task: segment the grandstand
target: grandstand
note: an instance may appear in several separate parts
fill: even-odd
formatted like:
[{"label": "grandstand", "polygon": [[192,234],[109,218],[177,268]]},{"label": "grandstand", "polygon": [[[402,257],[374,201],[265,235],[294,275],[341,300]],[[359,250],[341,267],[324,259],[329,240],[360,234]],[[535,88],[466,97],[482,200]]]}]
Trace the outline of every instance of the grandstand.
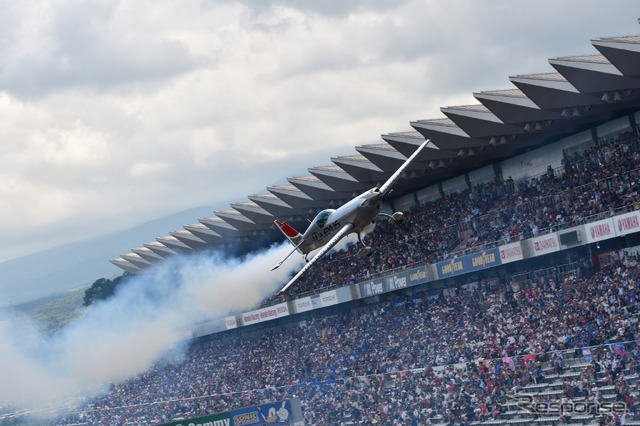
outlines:
[{"label": "grandstand", "polygon": [[409,210],[412,206],[444,198],[486,183],[502,179],[527,180],[546,171],[547,167],[560,168],[563,159],[585,145],[598,143],[625,129],[637,130],[639,100],[638,37],[610,37],[591,41],[598,54],[549,59],[555,72],[513,76],[508,79],[514,87],[473,93],[478,104],[441,107],[444,118],[411,121],[413,131],[393,132],[382,135],[383,143],[355,147],[359,154],[333,157],[333,165],[309,167],[309,175],[287,178],[289,184],[269,186],[265,192],[247,196],[248,200],[232,203],[230,209],[218,211],[214,215],[141,245],[111,262],[130,273],[138,273],[176,253],[187,253],[204,249],[218,248],[242,252],[282,238],[272,223],[274,219],[286,220],[295,227],[306,229],[307,220],[323,209],[340,205],[353,196],[386,180],[427,137],[434,145],[423,151],[406,174],[406,178],[395,186],[390,210]]},{"label": "grandstand", "polygon": [[[383,135],[386,144],[357,147],[361,155],[333,158],[334,165],[310,168],[311,176],[290,178],[291,185],[278,186],[218,213],[113,261],[125,270],[136,274],[170,254],[272,239],[271,220],[277,216],[293,222],[386,178],[423,138],[430,138],[439,148],[422,157],[389,204],[407,212],[403,226],[379,225],[368,237],[379,250],[375,260],[357,258],[352,247],[316,266],[285,298],[272,299],[256,310],[193,325],[193,342],[184,361],[159,365],[125,383],[114,383],[104,395],[74,402],[51,417],[50,424],[158,424],[298,398],[307,425],[366,424],[397,425],[454,424],[640,424],[638,413],[640,360],[640,216],[638,191],[640,183],[640,114],[638,37],[617,37],[591,41],[601,55],[550,59],[556,73],[510,77],[517,89],[477,92],[478,105],[442,108],[447,118],[411,122],[416,131]],[[31,421],[30,415],[4,407],[0,425]],[[614,402],[625,410],[612,412]],[[555,412],[551,404],[565,403]]]},{"label": "grandstand", "polygon": [[[126,383],[114,385],[106,395],[94,399],[57,420],[57,424],[122,424],[163,423],[176,418],[188,418],[296,397],[300,399],[307,424],[555,424],[560,415],[531,414],[519,406],[518,396],[531,395],[543,402],[567,398],[576,403],[624,402],[632,414],[627,414],[628,425],[636,421],[640,359],[638,318],[640,289],[640,272],[629,256],[625,261],[615,260],[611,265],[590,267],[590,258],[577,258],[574,263],[505,276],[504,281],[489,278],[474,282],[462,279],[457,287],[414,294],[388,293],[377,302],[307,314],[264,328],[248,327],[208,337],[193,345],[184,361],[174,365],[160,365]],[[605,416],[588,413],[572,415],[571,424],[595,424]],[[513,292],[514,278],[523,289]]]}]

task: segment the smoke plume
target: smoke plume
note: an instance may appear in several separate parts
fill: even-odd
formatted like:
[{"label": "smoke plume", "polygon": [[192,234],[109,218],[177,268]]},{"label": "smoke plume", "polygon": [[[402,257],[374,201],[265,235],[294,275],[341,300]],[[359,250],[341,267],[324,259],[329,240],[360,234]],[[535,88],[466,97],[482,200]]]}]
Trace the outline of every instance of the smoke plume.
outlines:
[{"label": "smoke plume", "polygon": [[0,323],[0,407],[8,402],[15,407],[31,409],[52,408],[68,405],[73,398],[98,394],[108,384],[121,382],[141,373],[177,349],[183,353],[186,348],[183,337],[195,322],[250,310],[280,289],[287,280],[291,270],[299,265],[290,259],[287,266],[270,273],[271,267],[286,254],[290,246],[280,245],[241,260],[224,258],[214,254],[169,259],[159,267],[133,277],[110,299],[98,303],[88,310],[85,315],[69,324],[51,336],[44,336],[21,317]]}]

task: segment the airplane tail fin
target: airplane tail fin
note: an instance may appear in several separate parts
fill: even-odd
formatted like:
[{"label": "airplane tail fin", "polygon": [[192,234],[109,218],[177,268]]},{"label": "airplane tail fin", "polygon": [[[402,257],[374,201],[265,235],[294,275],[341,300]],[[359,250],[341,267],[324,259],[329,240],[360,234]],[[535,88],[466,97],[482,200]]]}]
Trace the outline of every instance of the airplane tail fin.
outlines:
[{"label": "airplane tail fin", "polygon": [[286,261],[296,250],[300,252],[299,247],[303,240],[302,235],[292,227],[286,223],[275,220],[274,222],[294,247],[289,254],[285,257],[277,264],[272,268],[272,271],[280,267],[284,263],[285,259]]},{"label": "airplane tail fin", "polygon": [[296,230],[285,222],[280,222],[277,218],[274,222],[280,230],[287,238],[294,247],[298,247],[302,241],[302,235]]}]

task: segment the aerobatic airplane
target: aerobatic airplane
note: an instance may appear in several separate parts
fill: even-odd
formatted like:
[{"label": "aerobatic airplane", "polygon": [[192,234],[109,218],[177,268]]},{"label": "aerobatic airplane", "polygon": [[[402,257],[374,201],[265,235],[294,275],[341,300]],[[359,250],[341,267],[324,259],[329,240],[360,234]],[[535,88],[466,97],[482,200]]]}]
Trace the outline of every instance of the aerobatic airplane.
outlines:
[{"label": "aerobatic airplane", "polygon": [[[327,209],[320,212],[311,223],[305,232],[301,234],[292,227],[286,223],[275,220],[275,223],[295,248],[277,264],[271,270],[277,269],[296,251],[301,253],[307,263],[278,293],[283,292],[296,281],[312,266],[344,237],[351,233],[356,233],[362,246],[357,255],[364,257],[370,257],[373,252],[371,247],[365,245],[362,241],[361,233],[368,226],[374,223],[378,216],[387,217],[391,223],[400,223],[403,219],[403,212],[396,212],[391,215],[380,212],[383,198],[409,165],[427,145],[431,141],[425,140],[391,177],[379,188],[375,187],[354,198],[337,209]],[[308,255],[317,248],[322,248],[310,261]]]}]

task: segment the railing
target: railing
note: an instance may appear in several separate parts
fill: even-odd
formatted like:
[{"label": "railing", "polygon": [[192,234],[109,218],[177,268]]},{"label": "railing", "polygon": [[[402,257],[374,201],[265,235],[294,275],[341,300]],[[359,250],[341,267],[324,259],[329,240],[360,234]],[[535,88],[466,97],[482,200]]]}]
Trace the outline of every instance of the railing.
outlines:
[{"label": "railing", "polygon": [[[550,277],[554,278],[555,283],[559,284],[562,282],[561,278],[565,277],[573,272],[577,272],[582,268],[580,262],[572,262],[565,264],[543,269],[523,272],[505,276],[505,281],[509,284],[518,283],[521,288],[528,284],[532,284],[534,282],[541,284]],[[539,282],[541,278],[543,281]]]},{"label": "railing", "polygon": [[[396,272],[400,272],[409,269],[425,265],[425,262],[418,261],[407,264],[398,267],[370,274],[366,279],[361,279],[351,283],[347,281],[340,283],[313,289],[302,293],[296,294],[294,298],[300,298],[314,295],[323,292],[353,284],[357,284],[381,277],[392,275]],[[448,259],[462,256],[497,247],[514,241],[504,241],[503,239],[475,246],[438,257],[435,263]],[[604,212],[585,217],[585,218],[572,226],[577,226],[614,216],[628,212],[637,210],[636,204],[627,204],[612,211]],[[568,228],[567,224],[563,224],[541,229],[535,236],[532,232],[522,233],[520,240],[531,238]],[[281,296],[276,299],[271,300],[267,305],[273,305],[288,300]]]},{"label": "railing", "polygon": [[[484,222],[491,218],[508,211],[520,211],[523,209],[529,211],[535,211],[536,207],[543,205],[545,207],[556,204],[556,198],[563,198],[572,193],[584,192],[598,186],[606,185],[611,186],[620,180],[637,179],[640,177],[640,167],[636,169],[626,172],[619,177],[617,175],[586,184],[576,188],[567,190],[557,194],[540,198],[535,201],[526,202],[514,207],[513,209],[502,209],[480,216],[475,220],[479,223]],[[526,231],[519,234],[519,240],[523,240],[592,222],[621,214],[638,209],[638,202],[634,201],[622,206],[611,210],[600,212],[590,216],[578,218],[571,223],[565,223],[539,229],[537,233],[530,231]],[[518,240],[504,239],[497,240],[470,247],[454,252],[443,254],[436,257],[437,262],[483,250],[489,249]],[[542,204],[546,200],[551,200],[549,204]]]}]

